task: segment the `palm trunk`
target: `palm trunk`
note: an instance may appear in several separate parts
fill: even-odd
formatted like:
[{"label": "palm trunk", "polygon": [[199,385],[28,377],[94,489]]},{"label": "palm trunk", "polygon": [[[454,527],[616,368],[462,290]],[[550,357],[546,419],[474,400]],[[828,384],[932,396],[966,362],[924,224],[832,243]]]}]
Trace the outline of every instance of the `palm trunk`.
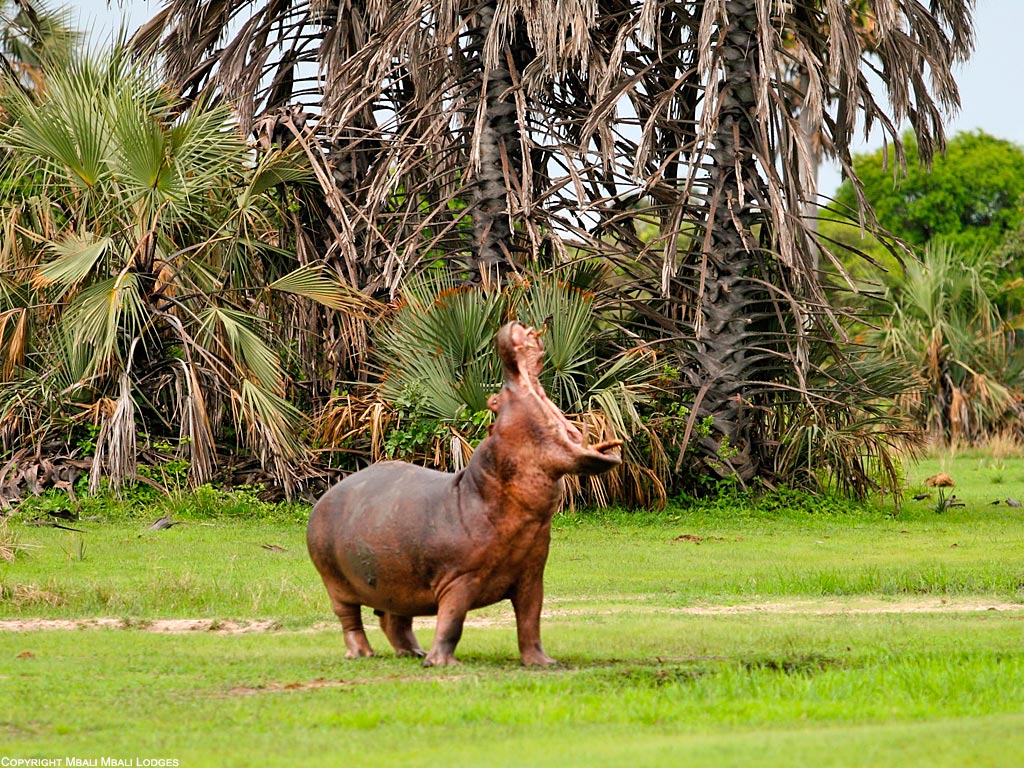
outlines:
[{"label": "palm trunk", "polygon": [[721,59],[719,112],[713,138],[706,223],[708,235],[701,257],[701,282],[696,309],[694,363],[687,373],[690,384],[697,392],[693,417],[701,421],[711,417],[711,431],[700,440],[700,450],[714,470],[723,477],[733,477],[745,484],[758,474],[759,462],[756,428],[757,415],[747,399],[757,381],[763,380],[768,358],[763,345],[764,321],[771,316],[770,296],[758,280],[763,255],[754,233],[755,225],[769,226],[760,205],[765,199],[755,156],[757,103],[753,83],[756,72],[756,0],[729,0],[726,4],[727,22],[719,33],[717,56]]},{"label": "palm trunk", "polygon": [[495,4],[489,1],[476,9],[470,49],[473,71],[475,96],[470,102],[470,117],[474,122],[470,135],[474,182],[472,188],[474,251],[468,270],[470,283],[500,284],[508,273],[514,270],[514,236],[510,213],[510,181],[522,179],[523,168],[520,129],[512,94],[513,76],[507,54],[517,41],[507,48],[504,44],[495,67],[488,67],[485,61],[485,46],[494,22]]},{"label": "palm trunk", "polygon": [[[821,130],[821,122],[812,118],[811,110],[802,105],[797,123],[799,140],[802,144],[808,160],[807,168],[798,161],[798,172],[800,176],[800,187],[807,197],[802,204],[802,213],[807,229],[808,251],[813,257],[812,268],[817,272],[820,261],[820,252],[814,237],[818,232],[818,221],[819,209],[816,198],[818,189],[819,172],[822,161]],[[805,70],[801,75],[797,84],[797,91],[806,103],[808,95],[809,77]]]}]

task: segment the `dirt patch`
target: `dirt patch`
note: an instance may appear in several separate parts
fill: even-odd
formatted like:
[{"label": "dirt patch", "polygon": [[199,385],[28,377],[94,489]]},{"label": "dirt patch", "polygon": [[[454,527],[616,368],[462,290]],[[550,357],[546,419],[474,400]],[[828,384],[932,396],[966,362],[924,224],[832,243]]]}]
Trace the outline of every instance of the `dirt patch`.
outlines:
[{"label": "dirt patch", "polygon": [[84,619],[41,619],[33,618],[6,620],[0,620],[0,632],[20,632],[54,630],[129,629],[168,634],[181,634],[193,632],[208,632],[218,634],[240,634],[272,631],[279,628],[279,623],[273,620],[227,621],[212,619],[166,619],[133,621],[121,619],[100,617]]},{"label": "dirt patch", "polygon": [[299,692],[329,688],[351,688],[356,684],[352,681],[316,679],[311,681],[286,683],[271,682],[260,686],[238,686],[225,691],[223,695],[231,697],[236,696],[249,696],[270,693],[282,693]]},{"label": "dirt patch", "polygon": [[149,622],[142,628],[150,632],[172,634],[195,632],[211,632],[219,634],[242,634],[273,631],[280,628],[279,622],[272,620],[230,621],[199,619],[176,619],[172,620],[154,620]]},{"label": "dirt patch", "polygon": [[707,541],[725,541],[724,537],[716,536],[702,536],[694,534],[682,534],[674,538],[673,541],[680,542],[690,542],[696,544]]},{"label": "dirt patch", "polygon": [[[549,608],[542,613],[545,620],[556,621],[560,618],[630,614],[636,616],[694,615],[699,616],[762,614],[819,615],[868,614],[894,614],[1012,612],[1024,614],[1024,604],[983,598],[918,598],[886,599],[865,597],[842,600],[803,600],[742,603],[731,605],[705,604],[677,607],[665,607],[633,603],[601,608]],[[318,622],[309,628],[283,631],[276,620],[233,621],[212,619],[175,619],[131,620],[98,617],[82,619],[50,619],[32,618],[0,620],[0,632],[21,632],[55,630],[119,629],[168,634],[203,632],[228,635],[277,631],[315,632],[327,630],[341,630],[337,622]],[[493,616],[468,616],[466,627],[497,627],[514,626],[514,617],[510,609],[505,614]],[[417,625],[432,626],[435,621],[431,616],[417,619]],[[612,602],[614,598],[595,598],[595,602]],[[375,630],[375,623],[368,623],[367,630]]]},{"label": "dirt patch", "polygon": [[271,682],[257,686],[237,686],[227,690],[220,695],[227,697],[240,696],[248,696],[272,693],[289,693],[325,689],[349,689],[359,686],[380,683],[408,682],[415,683],[429,682],[434,683],[452,682],[464,679],[464,675],[443,675],[426,678],[413,676],[384,676],[376,678],[367,678],[348,680],[330,680],[319,678],[309,681],[299,681],[287,683]]}]

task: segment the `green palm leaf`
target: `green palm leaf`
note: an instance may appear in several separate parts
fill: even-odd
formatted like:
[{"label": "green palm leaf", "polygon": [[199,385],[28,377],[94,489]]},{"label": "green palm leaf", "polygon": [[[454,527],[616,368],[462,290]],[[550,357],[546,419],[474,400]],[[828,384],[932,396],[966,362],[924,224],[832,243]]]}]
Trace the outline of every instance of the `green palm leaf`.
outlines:
[{"label": "green palm leaf", "polygon": [[269,284],[270,289],[298,295],[333,309],[354,312],[362,311],[368,305],[368,300],[357,291],[328,274],[322,267],[314,265],[304,265]]},{"label": "green palm leaf", "polygon": [[586,380],[590,377],[594,364],[596,325],[593,296],[570,286],[550,281],[539,281],[532,284],[518,313],[522,320],[538,328],[546,326],[545,345],[545,366],[541,379],[553,400],[567,410],[581,413],[586,407],[583,397]]},{"label": "green palm leaf", "polygon": [[208,339],[215,334],[216,328],[220,328],[224,335],[231,358],[235,366],[246,372],[251,372],[262,387],[268,390],[279,390],[283,380],[280,358],[263,340],[255,328],[259,319],[239,311],[220,307],[212,307],[202,315],[202,326]]},{"label": "green palm leaf", "polygon": [[40,266],[32,282],[37,286],[56,284],[63,288],[73,287],[89,275],[111,246],[113,242],[112,238],[105,236],[98,236],[90,232],[82,234],[71,234],[50,244],[50,250],[56,254],[56,258]]},{"label": "green palm leaf", "polygon": [[62,318],[62,335],[68,344],[72,365],[80,380],[93,376],[107,369],[115,360],[127,358],[127,349],[118,345],[119,340],[130,341],[140,337],[148,318],[147,308],[141,296],[138,275],[124,271],[121,275],[88,286],[68,307]]},{"label": "green palm leaf", "polygon": [[304,417],[292,404],[282,397],[247,379],[242,379],[240,389],[234,393],[240,411],[238,420],[245,425],[247,441],[252,449],[256,451],[264,465],[278,464],[278,471],[287,472],[286,465],[304,459],[305,446],[297,436],[301,433]]},{"label": "green palm leaf", "polygon": [[293,153],[278,151],[267,152],[261,158],[242,197],[242,205],[253,199],[258,199],[268,191],[283,183],[296,183],[303,184],[315,182],[315,177],[308,163]]}]

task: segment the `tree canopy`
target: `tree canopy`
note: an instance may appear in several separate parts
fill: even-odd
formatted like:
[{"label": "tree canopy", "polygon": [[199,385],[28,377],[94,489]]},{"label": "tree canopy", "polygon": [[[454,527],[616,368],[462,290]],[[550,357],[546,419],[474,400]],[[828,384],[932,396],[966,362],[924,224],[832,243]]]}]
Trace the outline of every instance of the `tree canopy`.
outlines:
[{"label": "tree canopy", "polygon": [[[892,147],[854,156],[854,168],[881,226],[914,247],[922,247],[932,240],[941,239],[956,246],[995,249],[1005,237],[1018,229],[1024,218],[1024,148],[981,131],[957,133],[949,142],[945,153],[935,157],[930,165],[914,160],[909,162],[903,176]],[[855,207],[856,199],[852,183],[846,180],[837,192],[837,200],[846,206]],[[902,137],[912,156],[916,147],[915,136],[909,132]]]}]

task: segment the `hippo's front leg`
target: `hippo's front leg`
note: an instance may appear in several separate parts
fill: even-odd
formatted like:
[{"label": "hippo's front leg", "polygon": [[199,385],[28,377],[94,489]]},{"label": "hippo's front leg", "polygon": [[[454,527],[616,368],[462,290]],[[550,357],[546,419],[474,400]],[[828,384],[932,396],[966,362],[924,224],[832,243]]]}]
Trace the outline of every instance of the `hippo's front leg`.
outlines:
[{"label": "hippo's front leg", "polygon": [[439,601],[435,635],[429,652],[423,662],[425,667],[448,665],[456,665],[460,663],[454,656],[455,649],[461,637],[465,618],[471,604],[471,595],[467,589],[455,589],[447,592]]},{"label": "hippo's front leg", "polygon": [[550,666],[559,663],[545,654],[541,645],[540,632],[540,618],[543,600],[543,567],[523,575],[511,597],[516,618],[518,642],[521,656],[521,661],[524,666]]}]

